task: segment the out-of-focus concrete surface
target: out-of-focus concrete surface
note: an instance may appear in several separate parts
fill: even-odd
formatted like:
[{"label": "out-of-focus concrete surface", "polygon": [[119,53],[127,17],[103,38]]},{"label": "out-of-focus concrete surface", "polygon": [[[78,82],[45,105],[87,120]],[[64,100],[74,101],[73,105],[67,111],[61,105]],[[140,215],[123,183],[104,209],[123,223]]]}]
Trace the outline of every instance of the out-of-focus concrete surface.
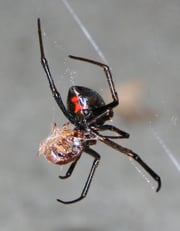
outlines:
[{"label": "out-of-focus concrete surface", "polygon": [[[46,162],[45,158],[38,158],[36,154],[38,149],[39,142],[49,134],[51,125],[55,120],[60,126],[67,121],[58,109],[51,95],[45,75],[41,68],[36,23],[37,17],[41,17],[45,49],[54,78],[65,102],[68,88],[72,83],[81,84],[100,91],[101,95],[106,96],[108,91],[104,75],[101,70],[91,65],[66,59],[68,54],[83,56],[101,61],[97,54],[67,10],[62,1],[32,0],[28,1],[16,0],[0,1],[0,89],[1,107],[0,120],[1,141],[0,170],[0,230],[5,231],[16,230],[87,231],[104,230],[170,231],[178,231],[180,226],[180,185],[179,168],[180,156],[179,151],[180,87],[180,1],[176,0],[166,1],[137,0],[87,1],[78,0],[69,2],[105,55],[111,68],[117,88],[128,81],[144,82],[146,90],[142,100],[144,106],[153,110],[152,117],[142,121],[126,121],[117,107],[113,123],[117,126],[131,134],[130,139],[119,143],[132,149],[140,155],[162,178],[162,190],[157,194],[151,188],[151,184],[156,185],[147,174],[150,185],[146,181],[126,157],[101,144],[93,148],[101,154],[101,162],[93,181],[88,196],[82,202],[67,206],[56,202],[56,198],[71,199],[79,195],[93,160],[85,155],[80,160],[71,179],[64,181],[59,179],[60,168]],[[121,103],[121,91],[119,94]]]}]

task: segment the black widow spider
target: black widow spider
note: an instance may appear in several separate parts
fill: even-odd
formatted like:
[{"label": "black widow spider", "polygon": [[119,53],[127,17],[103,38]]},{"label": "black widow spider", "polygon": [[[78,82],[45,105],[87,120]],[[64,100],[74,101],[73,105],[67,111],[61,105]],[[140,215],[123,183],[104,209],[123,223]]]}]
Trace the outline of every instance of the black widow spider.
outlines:
[{"label": "black widow spider", "polygon": [[[41,58],[41,62],[47,77],[54,99],[67,119],[75,126],[72,130],[67,128],[67,124],[61,129],[57,128],[55,123],[51,136],[43,143],[41,143],[41,150],[39,150],[39,154],[44,154],[50,162],[61,165],[68,163],[72,163],[64,176],[58,176],[62,179],[70,177],[82,153],[84,152],[90,155],[94,158],[94,161],[84,187],[80,196],[74,200],[66,201],[59,199],[56,201],[66,204],[74,203],[86,197],[96,168],[98,165],[100,160],[100,156],[97,152],[90,148],[90,146],[96,144],[97,141],[101,141],[112,148],[124,154],[138,162],[151,176],[158,184],[156,191],[157,193],[161,187],[161,179],[139,156],[131,150],[120,145],[112,141],[112,139],[117,139],[128,138],[129,134],[112,125],[104,124],[106,121],[111,119],[113,115],[113,108],[119,104],[118,96],[115,88],[110,69],[107,65],[101,63],[96,61],[70,55],[69,57],[73,59],[90,63],[99,66],[104,70],[111,94],[113,99],[110,103],[106,104],[101,96],[93,90],[82,86],[72,86],[69,90],[67,100],[67,108],[65,107],[60,94],[57,90],[49,68],[48,62],[45,56],[42,37],[40,19],[37,20],[38,28],[38,32]],[[114,136],[107,136],[100,134],[101,131],[105,131],[108,130],[117,134]]]}]

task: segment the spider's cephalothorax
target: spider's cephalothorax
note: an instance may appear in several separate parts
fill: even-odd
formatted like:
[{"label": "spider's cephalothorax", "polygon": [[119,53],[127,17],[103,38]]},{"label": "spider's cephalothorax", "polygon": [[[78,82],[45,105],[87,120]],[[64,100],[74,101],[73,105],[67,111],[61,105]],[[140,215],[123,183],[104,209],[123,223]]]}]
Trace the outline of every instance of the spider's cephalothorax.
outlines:
[{"label": "spider's cephalothorax", "polygon": [[110,119],[113,115],[113,113],[112,109],[109,109],[109,113],[106,112],[107,108],[105,107],[104,109],[105,115],[100,117],[100,119],[97,118],[100,109],[102,113],[103,112],[103,108],[105,105],[105,103],[102,97],[95,91],[91,89],[85,87],[79,86],[72,86],[69,90],[68,94],[67,103],[67,108],[69,112],[74,118],[76,122],[77,126],[79,126],[79,128],[84,128],[84,126],[90,125],[101,126],[105,121]]},{"label": "spider's cephalothorax", "polygon": [[[68,163],[72,163],[64,176],[60,176],[61,179],[65,179],[71,175],[82,153],[84,152],[92,156],[94,160],[86,182],[81,194],[77,199],[66,201],[58,199],[59,202],[66,204],[74,203],[81,200],[86,196],[96,169],[100,160],[100,155],[90,147],[98,141],[102,142],[114,149],[125,154],[139,163],[158,184],[156,191],[158,192],[161,187],[161,179],[135,152],[116,143],[111,139],[120,139],[129,137],[128,133],[114,126],[104,123],[107,121],[113,116],[113,108],[117,106],[119,102],[118,97],[110,70],[108,66],[102,63],[92,60],[80,57],[73,56],[69,56],[70,58],[93,64],[102,68],[104,71],[106,78],[112,97],[112,102],[106,104],[100,95],[95,91],[86,87],[78,86],[72,86],[69,90],[67,101],[67,109],[63,102],[61,96],[56,87],[49,68],[48,62],[45,56],[42,37],[40,19],[38,19],[38,31],[40,48],[41,58],[41,62],[47,77],[54,99],[65,116],[74,127],[73,129],[69,129],[66,125],[61,130],[55,125],[52,132],[48,138],[40,144],[39,153],[44,155],[46,159],[55,164],[62,165]],[[116,133],[116,135],[102,135],[100,131],[110,131]]]}]

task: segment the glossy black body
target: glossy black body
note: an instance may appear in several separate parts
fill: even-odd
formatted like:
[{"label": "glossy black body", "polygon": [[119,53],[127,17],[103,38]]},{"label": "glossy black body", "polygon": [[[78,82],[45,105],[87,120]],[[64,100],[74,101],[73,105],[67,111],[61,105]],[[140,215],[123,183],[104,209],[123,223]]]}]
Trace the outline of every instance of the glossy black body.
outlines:
[{"label": "glossy black body", "polygon": [[79,122],[85,120],[87,124],[88,123],[91,122],[91,125],[99,126],[103,125],[105,121],[110,119],[113,115],[113,111],[111,108],[109,113],[103,117],[101,117],[98,121],[97,117],[100,113],[106,111],[106,108],[105,103],[103,99],[100,94],[99,94],[95,91],[86,87],[78,86],[72,86],[69,90],[67,100],[67,109],[69,113],[73,116],[75,121],[77,121],[76,124],[80,123],[79,125],[82,129],[84,125],[84,122]]},{"label": "glossy black body", "polygon": [[[59,199],[57,200],[62,203],[67,204],[73,203],[81,200],[86,196],[96,169],[99,163],[100,159],[100,155],[90,147],[98,141],[102,142],[114,149],[118,151],[123,153],[129,157],[132,158],[140,164],[158,184],[156,191],[158,192],[161,187],[161,179],[135,152],[116,143],[111,139],[118,139],[129,138],[129,134],[126,132],[112,125],[106,124],[105,122],[111,119],[113,115],[113,108],[117,106],[119,103],[118,95],[116,91],[110,69],[108,65],[92,60],[80,57],[72,56],[70,55],[69,57],[76,60],[93,64],[103,69],[105,74],[106,78],[112,97],[112,102],[106,104],[102,98],[98,93],[93,90],[86,87],[76,86],[71,87],[68,94],[67,101],[67,109],[63,102],[61,96],[56,87],[49,68],[48,62],[45,56],[44,51],[41,29],[40,19],[38,19],[38,31],[40,48],[41,58],[41,62],[45,72],[54,98],[59,107],[65,116],[75,127],[74,129],[80,132],[84,132],[84,141],[81,145],[82,154],[84,152],[92,156],[94,159],[93,163],[86,182],[81,194],[77,199],[66,201]],[[70,177],[81,155],[78,155],[77,159],[73,161],[68,170],[65,176],[60,176],[61,180]],[[116,133],[116,135],[102,135],[100,131],[111,131],[112,133]]]}]

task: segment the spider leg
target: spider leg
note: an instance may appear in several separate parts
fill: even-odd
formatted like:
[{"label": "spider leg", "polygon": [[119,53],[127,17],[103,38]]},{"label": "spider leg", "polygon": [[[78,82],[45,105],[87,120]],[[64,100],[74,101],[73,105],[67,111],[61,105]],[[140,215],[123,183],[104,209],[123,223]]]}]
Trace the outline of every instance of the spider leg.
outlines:
[{"label": "spider leg", "polygon": [[64,176],[59,176],[60,179],[65,179],[71,176],[74,169],[80,157],[80,156],[72,163]]},{"label": "spider leg", "polygon": [[38,18],[37,21],[38,29],[38,33],[40,49],[41,59],[41,63],[46,74],[47,78],[49,82],[50,88],[52,92],[54,99],[55,97],[56,102],[62,111],[65,116],[73,123],[73,120],[71,116],[68,112],[66,108],[63,103],[61,96],[56,87],[53,79],[51,73],[48,63],[47,58],[46,60],[44,49],[42,35],[41,29],[41,25],[40,18]]},{"label": "spider leg", "polygon": [[86,58],[80,57],[69,55],[69,59],[70,58],[82,61],[91,63],[96,65],[102,67],[105,73],[108,83],[111,93],[113,100],[113,101],[105,106],[107,108],[111,108],[117,106],[119,103],[118,95],[115,88],[111,72],[109,66],[105,64],[92,60]]},{"label": "spider leg", "polygon": [[94,159],[94,160],[90,171],[87,179],[81,194],[79,198],[70,201],[66,201],[59,199],[57,199],[57,201],[62,203],[65,204],[69,204],[77,202],[85,198],[87,194],[94,175],[96,169],[99,163],[100,159],[100,155],[96,152],[93,150],[89,148],[85,150],[85,152],[95,158]]},{"label": "spider leg", "polygon": [[112,125],[104,124],[106,125],[102,125],[101,127],[95,128],[99,131],[104,131],[109,130],[113,132],[115,132],[121,136],[108,136],[102,135],[98,133],[98,135],[104,138],[117,139],[129,138],[130,135],[128,135],[130,134]]},{"label": "spider leg", "polygon": [[133,151],[122,146],[114,142],[107,138],[99,137],[98,139],[102,142],[116,150],[122,153],[123,153],[129,157],[133,158],[136,161],[146,170],[155,181],[157,181],[158,186],[157,187],[156,192],[158,192],[160,190],[161,186],[161,178],[140,158],[138,154],[134,153]]},{"label": "spider leg", "polygon": [[109,120],[112,116],[111,113],[112,115],[112,110],[110,108],[104,109],[104,106],[102,109],[102,106],[99,110],[99,114],[95,117],[89,121],[88,120],[87,125],[89,128],[92,124],[96,124],[99,122],[97,121],[102,121],[104,117],[105,118],[109,118]]}]

